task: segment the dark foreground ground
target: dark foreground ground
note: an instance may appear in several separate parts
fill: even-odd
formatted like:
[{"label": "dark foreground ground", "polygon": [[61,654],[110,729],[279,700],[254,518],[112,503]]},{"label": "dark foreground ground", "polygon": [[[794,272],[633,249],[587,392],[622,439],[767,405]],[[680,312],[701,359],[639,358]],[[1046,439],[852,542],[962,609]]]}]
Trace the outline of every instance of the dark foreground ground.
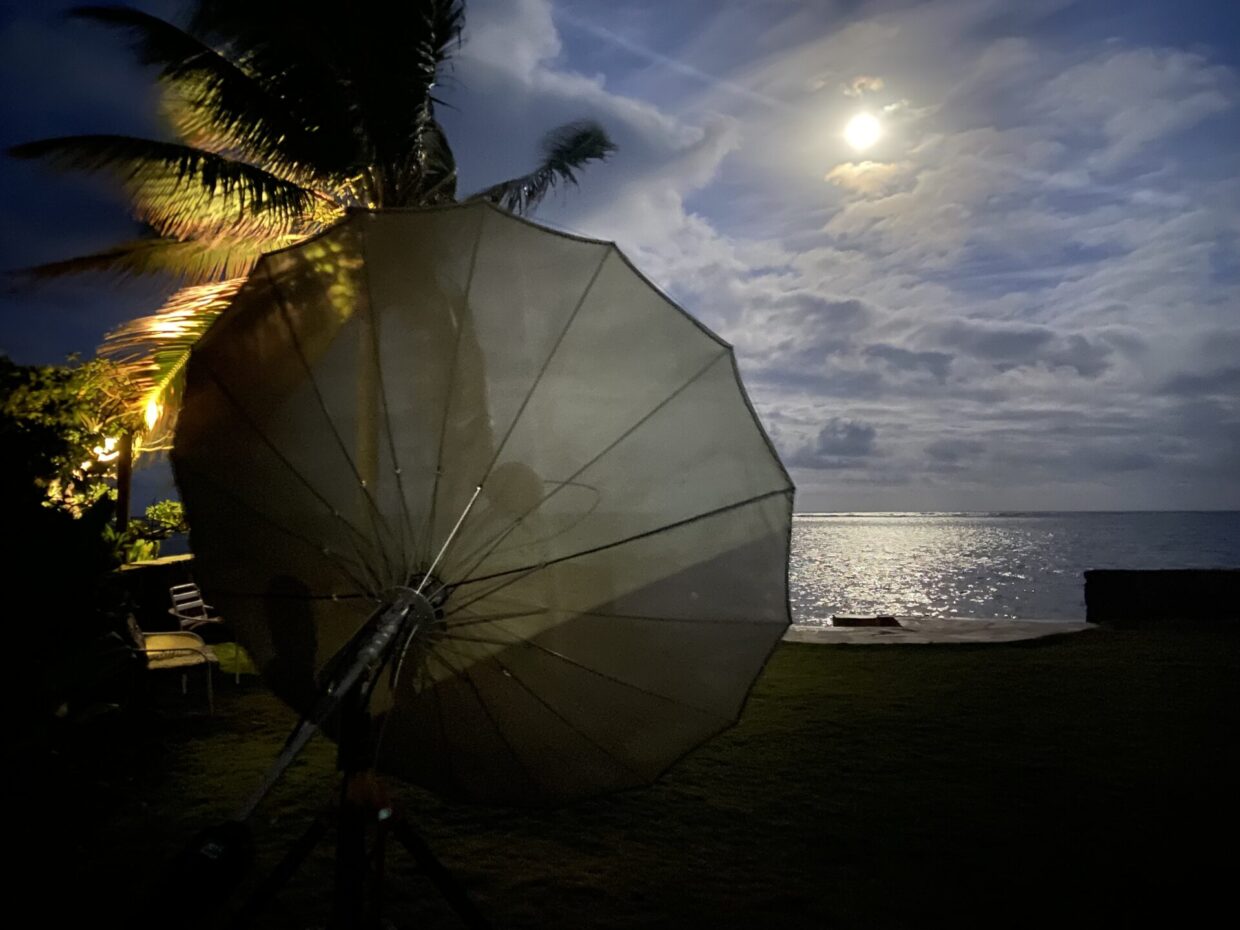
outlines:
[{"label": "dark foreground ground", "polygon": [[[1182,925],[1233,912],[1234,845],[1240,825],[1240,637],[1234,631],[1098,631],[1050,640],[994,646],[783,646],[761,678],[740,725],[688,757],[656,786],[551,812],[526,813],[448,805],[409,789],[401,794],[428,840],[498,927],[831,927]],[[239,687],[222,681],[216,717],[201,715],[201,690],[184,702],[174,687],[155,693],[157,712],[117,714],[85,728],[57,752],[17,763],[36,784],[19,790],[8,850],[22,861],[8,902],[10,915],[29,909],[28,926],[119,925],[193,831],[226,815],[252,788],[293,721],[252,677]],[[265,808],[257,823],[261,856],[269,863],[333,795],[332,748],[319,741]],[[316,853],[267,913],[263,926],[303,928],[325,923],[331,880],[330,851]],[[388,915],[395,927],[456,927],[455,917],[402,853],[392,852]],[[220,895],[197,875],[180,875],[185,905],[168,914],[167,927],[196,926]]]}]

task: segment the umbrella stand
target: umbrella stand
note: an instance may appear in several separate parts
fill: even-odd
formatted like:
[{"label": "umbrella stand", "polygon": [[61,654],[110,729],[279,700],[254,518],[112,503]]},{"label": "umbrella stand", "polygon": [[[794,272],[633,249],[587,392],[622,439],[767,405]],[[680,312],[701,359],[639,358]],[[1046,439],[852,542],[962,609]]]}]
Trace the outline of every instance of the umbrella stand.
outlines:
[{"label": "umbrella stand", "polygon": [[[371,691],[391,656],[395,643],[401,644],[394,676],[399,676],[404,656],[418,629],[435,623],[439,600],[447,589],[433,574],[476,502],[482,488],[477,487],[429,569],[408,581],[410,585],[417,581],[417,588],[403,587],[396,589],[390,601],[379,607],[351,642],[338,655],[336,663],[344,669],[330,679],[311,713],[302,719],[288,738],[279,756],[256,791],[232,818],[240,823],[246,821],[324,722],[345,701],[359,681],[364,682],[360,713],[365,717]],[[426,597],[422,592],[433,583],[434,590]],[[351,771],[343,763],[340,770]]]},{"label": "umbrella stand", "polygon": [[[234,884],[243,879],[252,857],[252,844],[246,824],[258,805],[327,718],[337,714],[337,767],[342,773],[340,800],[334,815],[324,812],[291,844],[283,858],[247,898],[235,917],[235,927],[250,925],[328,833],[334,818],[336,829],[335,893],[331,926],[336,930],[356,930],[377,924],[384,865],[385,837],[388,832],[403,846],[467,927],[484,930],[490,926],[454,875],[439,861],[425,841],[373,786],[370,697],[398,647],[408,643],[422,625],[435,620],[435,606],[419,592],[432,577],[425,574],[417,590],[399,589],[392,602],[380,608],[345,654],[340,670],[325,687],[313,713],[297,725],[262,785],[231,820],[203,831],[176,861],[177,874],[209,874],[217,886]],[[367,839],[372,827],[376,828],[373,863],[367,853]],[[373,875],[373,896],[366,895]]]},{"label": "umbrella stand", "polygon": [[[323,722],[333,713],[339,713],[337,767],[343,774],[337,821],[335,893],[332,926],[336,930],[351,930],[377,924],[383,874],[386,832],[389,828],[468,927],[483,930],[490,927],[460,884],[417,833],[373,788],[372,718],[368,710],[372,693],[394,653],[399,651],[392,677],[399,676],[404,655],[419,629],[436,623],[437,599],[446,588],[432,575],[479,497],[481,487],[477,487],[429,569],[416,578],[417,588],[397,588],[392,600],[378,609],[353,643],[342,652],[342,670],[326,685],[313,713],[298,724],[260,788],[239,812],[236,821],[244,823]],[[326,823],[319,817],[244,905],[238,922],[244,924],[257,915],[268,900],[283,886],[326,833]],[[368,862],[366,842],[370,825],[377,826],[374,863]],[[375,900],[367,902],[367,884],[374,872]],[[434,588],[428,597],[422,593],[429,585]]]},{"label": "umbrella stand", "polygon": [[[481,487],[476,488],[428,570],[408,579],[408,585],[397,587],[334,659],[335,671],[323,687],[312,711],[298,722],[260,786],[230,820],[201,832],[176,860],[178,874],[188,871],[211,874],[226,887],[242,880],[254,855],[247,824],[253,813],[320,727],[334,714],[337,718],[337,767],[343,774],[339,806],[336,812],[336,878],[332,925],[335,930],[358,930],[378,923],[386,832],[390,830],[465,923],[475,930],[486,930],[490,926],[450,871],[436,858],[428,845],[374,788],[370,701],[374,688],[395,655],[394,680],[400,676],[404,657],[419,631],[437,623],[441,599],[447,589],[433,574],[478,499]],[[328,819],[321,814],[248,898],[236,916],[235,926],[247,926],[294,874],[328,831]],[[377,826],[374,863],[368,862],[366,842],[370,826]],[[373,903],[367,900],[367,884],[373,873],[375,887]]]},{"label": "umbrella stand", "polygon": [[[383,667],[350,691],[340,701],[338,765],[343,773],[339,805],[334,817],[336,825],[336,868],[332,923],[333,930],[357,930],[378,925],[384,873],[385,839],[388,832],[402,845],[463,922],[471,930],[487,930],[490,926],[451,871],[440,862],[424,839],[373,788],[369,742],[371,723],[368,707],[372,687]],[[251,924],[329,832],[332,816],[326,812],[317,817],[303,835],[293,842],[281,861],[247,899],[237,915],[235,926],[243,927]],[[367,836],[373,826],[376,833],[373,856],[367,856]]]}]

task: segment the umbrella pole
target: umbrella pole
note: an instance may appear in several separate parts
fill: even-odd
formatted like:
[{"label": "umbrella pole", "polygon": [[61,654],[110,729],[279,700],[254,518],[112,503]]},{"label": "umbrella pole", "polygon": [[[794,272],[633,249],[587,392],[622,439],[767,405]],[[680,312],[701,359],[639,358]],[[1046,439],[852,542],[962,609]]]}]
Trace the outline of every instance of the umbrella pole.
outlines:
[{"label": "umbrella pole", "polygon": [[[428,571],[421,577],[417,590],[401,589],[392,600],[382,605],[366,624],[365,634],[345,648],[342,664],[324,688],[313,710],[298,723],[258,790],[240,807],[230,825],[249,837],[245,826],[257,807],[322,724],[335,713],[339,726],[337,765],[343,776],[337,819],[335,887],[331,925],[332,930],[368,930],[379,925],[379,895],[366,896],[373,877],[366,846],[369,827],[392,818],[392,808],[376,789],[372,769],[373,748],[369,705],[373,688],[391,661],[393,651],[399,651],[393,677],[397,676],[414,632],[423,623],[434,622],[436,608],[422,592],[482,491],[478,486]],[[393,832],[419,863],[450,904],[471,928],[488,926],[458,883],[410,828],[393,822]],[[322,833],[314,827],[243,907],[243,919],[250,919],[296,869]],[[221,857],[214,841],[194,843],[189,855],[212,860]],[[382,879],[382,862],[373,871],[376,882]]]},{"label": "umbrella pole", "polygon": [[[372,767],[372,719],[367,709],[380,668],[349,691],[341,703],[337,764],[343,773],[336,842],[336,881],[331,930],[369,930],[379,926],[384,868],[386,830],[404,847],[469,930],[490,930],[490,924],[470,899],[464,887],[405,819],[397,814],[376,780]],[[375,825],[377,833],[373,856],[368,855],[366,842],[370,826]]]},{"label": "umbrella pole", "polygon": [[364,684],[350,690],[341,702],[338,753],[338,767],[343,773],[340,804],[337,825],[336,850],[335,894],[331,927],[335,930],[360,930],[377,924],[377,916],[369,912],[366,892],[369,875],[366,846],[367,832],[371,821],[377,819],[375,810],[365,803],[365,780],[369,767],[369,743],[370,719],[367,709],[370,688]]}]

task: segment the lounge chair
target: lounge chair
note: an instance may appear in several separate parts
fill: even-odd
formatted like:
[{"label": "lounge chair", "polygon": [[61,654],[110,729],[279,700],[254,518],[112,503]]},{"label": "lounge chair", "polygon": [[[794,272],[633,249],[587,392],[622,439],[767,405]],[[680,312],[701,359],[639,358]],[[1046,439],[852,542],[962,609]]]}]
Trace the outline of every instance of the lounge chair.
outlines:
[{"label": "lounge chair", "polygon": [[182,693],[186,695],[188,686],[188,669],[201,665],[205,668],[209,712],[213,714],[213,697],[212,666],[217,665],[219,660],[215,654],[197,633],[187,631],[148,633],[142,631],[131,614],[128,623],[129,631],[149,670],[181,669]]}]

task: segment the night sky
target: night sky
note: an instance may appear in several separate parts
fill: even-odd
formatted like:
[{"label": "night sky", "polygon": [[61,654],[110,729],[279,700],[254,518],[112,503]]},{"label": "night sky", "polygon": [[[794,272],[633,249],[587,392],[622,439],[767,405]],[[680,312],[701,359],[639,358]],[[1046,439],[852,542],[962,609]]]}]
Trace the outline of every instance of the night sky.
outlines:
[{"label": "night sky", "polygon": [[[611,162],[586,169],[580,187],[551,197],[536,216],[561,227],[616,241],[651,279],[735,346],[754,403],[798,482],[798,510],[1240,509],[1240,4],[1200,0],[1154,3],[937,0],[933,3],[688,0],[625,2],[470,0],[465,41],[442,90],[455,109],[442,113],[467,192],[531,168],[541,134],[564,121],[591,116],[606,126],[620,148]],[[136,66],[120,34],[58,16],[59,4],[0,4],[0,143],[85,132],[160,134],[151,75]],[[0,165],[0,267],[13,268],[92,251],[131,236],[135,228],[109,185],[6,159]],[[108,328],[157,306],[165,287],[82,279],[32,291],[7,290],[0,302],[0,349],[19,362],[49,362],[92,350]],[[861,152],[845,139],[845,125],[863,111],[882,126],[878,142]],[[135,4],[175,20],[183,3]],[[145,480],[147,492],[171,489],[165,469]]]}]

